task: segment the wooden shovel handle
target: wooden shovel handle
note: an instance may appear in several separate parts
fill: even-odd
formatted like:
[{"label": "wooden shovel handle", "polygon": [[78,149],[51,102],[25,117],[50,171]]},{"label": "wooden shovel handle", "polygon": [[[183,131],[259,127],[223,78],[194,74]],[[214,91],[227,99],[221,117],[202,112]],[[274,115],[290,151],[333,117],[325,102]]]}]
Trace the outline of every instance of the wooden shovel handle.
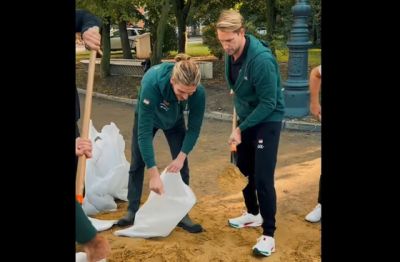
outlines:
[{"label": "wooden shovel handle", "polygon": [[[92,50],[90,54],[90,58],[88,70],[88,76],[86,92],[85,101],[84,113],[82,123],[82,128],[81,137],[87,139],[89,138],[89,125],[91,112],[93,87],[95,70],[96,55],[96,51]],[[83,201],[83,196],[84,184],[86,168],[86,157],[87,156],[83,155],[78,158],[78,162],[76,180],[76,199],[81,205]]]},{"label": "wooden shovel handle", "polygon": [[[234,106],[233,110],[232,121],[232,132],[236,129],[237,125],[237,116],[236,111]],[[237,151],[236,144],[232,143],[231,146],[231,150],[232,152],[236,152]]]}]

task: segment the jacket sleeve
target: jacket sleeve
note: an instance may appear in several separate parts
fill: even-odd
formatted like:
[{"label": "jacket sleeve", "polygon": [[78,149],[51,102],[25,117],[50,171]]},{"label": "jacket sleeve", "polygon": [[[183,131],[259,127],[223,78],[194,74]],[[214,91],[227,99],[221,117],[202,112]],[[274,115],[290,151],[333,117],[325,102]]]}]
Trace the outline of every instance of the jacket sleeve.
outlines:
[{"label": "jacket sleeve", "polygon": [[188,129],[185,135],[181,151],[188,155],[193,148],[198,138],[201,128],[205,110],[205,92],[204,87],[201,85],[197,88],[195,97],[189,97],[189,108],[188,125]]},{"label": "jacket sleeve", "polygon": [[76,221],[75,225],[76,231],[76,242],[83,244],[87,243],[95,237],[97,233],[97,231],[92,224],[84,212],[82,208],[78,203],[79,202],[75,201],[76,209]]},{"label": "jacket sleeve", "polygon": [[87,10],[77,9],[75,13],[76,17],[76,32],[79,32],[83,34],[86,30],[90,28],[90,27],[97,26],[100,28],[101,28],[101,20]]},{"label": "jacket sleeve", "polygon": [[143,160],[148,168],[156,166],[153,142],[154,114],[155,116],[156,105],[159,104],[159,97],[156,91],[157,91],[156,72],[154,71],[148,71],[142,80],[141,85],[140,92],[140,96],[137,107],[138,113],[138,143],[139,147]]},{"label": "jacket sleeve", "polygon": [[252,84],[259,100],[259,103],[253,111],[239,126],[240,130],[242,131],[253,126],[258,124],[275,110],[277,103],[277,92],[279,80],[280,76],[276,67],[276,64],[272,61],[273,57],[267,57],[260,55],[254,61],[251,66],[252,74]]}]

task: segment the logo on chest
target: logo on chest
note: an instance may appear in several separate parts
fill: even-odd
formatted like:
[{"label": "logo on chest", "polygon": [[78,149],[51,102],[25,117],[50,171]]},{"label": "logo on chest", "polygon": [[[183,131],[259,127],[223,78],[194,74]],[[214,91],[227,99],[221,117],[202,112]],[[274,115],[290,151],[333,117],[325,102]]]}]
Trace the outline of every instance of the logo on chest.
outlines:
[{"label": "logo on chest", "polygon": [[259,139],[258,142],[257,149],[264,149],[263,140],[264,139]]},{"label": "logo on chest", "polygon": [[169,109],[170,103],[168,101],[164,100],[162,100],[164,101],[160,103],[159,107],[165,111],[168,111]]}]

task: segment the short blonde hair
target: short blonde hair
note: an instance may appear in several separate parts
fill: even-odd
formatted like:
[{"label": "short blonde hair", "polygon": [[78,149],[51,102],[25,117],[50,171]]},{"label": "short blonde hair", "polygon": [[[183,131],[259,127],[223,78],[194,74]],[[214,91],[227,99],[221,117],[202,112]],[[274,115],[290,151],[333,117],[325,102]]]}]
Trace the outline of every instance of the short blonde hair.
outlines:
[{"label": "short blonde hair", "polygon": [[223,10],[220,15],[217,22],[216,26],[217,30],[220,30],[224,32],[239,32],[240,28],[244,28],[244,19],[242,15],[238,12],[234,10]]},{"label": "short blonde hair", "polygon": [[190,60],[191,57],[183,53],[181,53],[176,55],[175,60],[176,62],[172,72],[172,77],[173,81],[186,86],[193,85],[197,86],[200,82],[201,78],[201,75],[199,67],[193,60]]}]

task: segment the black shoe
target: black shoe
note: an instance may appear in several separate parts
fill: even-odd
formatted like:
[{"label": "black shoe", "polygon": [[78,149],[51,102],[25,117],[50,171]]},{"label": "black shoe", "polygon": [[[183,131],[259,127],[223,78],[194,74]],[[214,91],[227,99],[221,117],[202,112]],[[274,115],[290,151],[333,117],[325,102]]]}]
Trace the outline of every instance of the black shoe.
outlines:
[{"label": "black shoe", "polygon": [[201,225],[199,224],[194,224],[189,217],[188,214],[178,223],[177,227],[178,226],[181,227],[185,230],[191,233],[199,233],[203,231],[203,229]]},{"label": "black shoe", "polygon": [[132,225],[134,223],[135,213],[131,212],[133,211],[128,211],[126,215],[122,218],[117,221],[117,225],[120,226],[125,226]]}]

